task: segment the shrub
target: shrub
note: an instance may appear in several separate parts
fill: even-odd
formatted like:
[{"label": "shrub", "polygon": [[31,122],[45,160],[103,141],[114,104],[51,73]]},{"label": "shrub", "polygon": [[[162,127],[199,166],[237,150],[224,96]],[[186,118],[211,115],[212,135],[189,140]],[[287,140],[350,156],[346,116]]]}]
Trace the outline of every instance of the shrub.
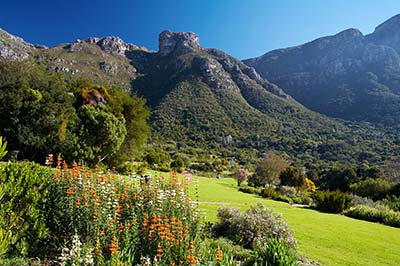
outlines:
[{"label": "shrub", "polygon": [[6,147],[7,145],[7,141],[3,142],[2,136],[0,136],[0,161],[7,153]]},{"label": "shrub", "polygon": [[121,174],[126,175],[130,175],[135,172],[137,168],[133,162],[128,162],[130,161],[126,162],[117,167],[117,171]]},{"label": "shrub", "polygon": [[279,192],[280,193],[285,196],[292,197],[293,197],[297,196],[298,192],[296,188],[291,186],[280,186],[278,190]]},{"label": "shrub", "polygon": [[276,191],[272,188],[268,187],[266,187],[261,190],[261,194],[260,195],[265,198],[269,198],[272,199],[276,198],[280,196],[280,193]]},{"label": "shrub", "polygon": [[283,242],[273,238],[269,238],[267,241],[258,243],[255,249],[255,253],[252,259],[245,263],[249,266],[252,265],[284,266],[293,266],[300,265],[297,257],[296,250],[289,246]]},{"label": "shrub", "polygon": [[283,185],[295,187],[305,187],[306,183],[306,175],[301,172],[299,168],[291,167],[287,167],[285,170],[280,173],[279,177],[281,181],[281,185]]},{"label": "shrub", "polygon": [[251,250],[246,249],[239,245],[235,245],[230,241],[226,239],[222,238],[216,239],[207,239],[203,240],[201,245],[199,249],[199,255],[198,253],[200,259],[199,263],[202,265],[214,265],[209,263],[216,260],[219,265],[229,266],[233,266],[240,265],[240,262],[249,260],[252,256]]},{"label": "shrub", "polygon": [[164,152],[153,151],[151,152],[145,156],[145,160],[149,165],[153,167],[156,165],[161,166],[166,164],[169,163],[169,162],[171,158],[169,154]]},{"label": "shrub", "polygon": [[[49,192],[49,186],[54,180],[54,170],[29,162],[21,163],[9,163],[0,169],[0,204],[1,208],[0,223],[1,232],[0,233],[1,253],[12,253],[20,255],[25,255],[36,254],[40,248],[38,244],[40,240],[45,238],[48,234],[48,230],[43,212],[46,205],[46,198]],[[8,239],[8,243],[4,242]]]},{"label": "shrub", "polygon": [[390,191],[391,187],[389,182],[385,180],[379,178],[377,179],[368,178],[366,179],[361,181],[350,185],[350,190],[354,193],[362,197],[369,197],[373,199],[374,200],[378,200],[384,198]]},{"label": "shrub", "polygon": [[354,206],[361,205],[366,205],[371,207],[375,207],[376,204],[372,199],[364,197],[356,196],[358,195],[353,195],[353,202],[352,202]]},{"label": "shrub", "polygon": [[384,205],[388,207],[394,211],[400,212],[400,197],[397,197],[393,195],[392,196],[388,196],[380,202]]},{"label": "shrub", "polygon": [[344,193],[338,190],[334,191],[324,191],[316,192],[314,195],[315,206],[317,210],[324,212],[335,213],[339,213],[349,208],[352,204],[352,196],[346,193]]},{"label": "shrub", "polygon": [[185,165],[184,161],[181,157],[177,157],[174,161],[171,162],[170,166],[172,169],[181,173],[183,170],[184,165]]},{"label": "shrub", "polygon": [[267,209],[261,204],[251,206],[245,213],[241,213],[240,210],[227,207],[221,207],[218,211],[217,215],[219,220],[212,228],[214,236],[225,237],[246,248],[252,248],[256,246],[256,241],[265,241],[269,238],[275,238],[286,243],[288,245],[294,247],[295,245],[295,241],[286,223],[282,220],[281,216],[273,213]]},{"label": "shrub", "polygon": [[[307,205],[311,205],[312,203],[312,199],[309,192],[305,190],[301,189],[296,189],[295,187],[285,186],[280,186],[278,192],[283,195],[283,196],[274,197],[273,199],[276,200],[284,201],[290,203],[302,204]],[[290,200],[289,202],[287,199],[288,197]]]},{"label": "shrub", "polygon": [[316,190],[316,186],[314,182],[306,177],[305,180],[305,187],[307,191],[311,192],[315,192]]},{"label": "shrub", "polygon": [[290,197],[282,195],[278,195],[272,198],[273,200],[285,202],[291,204],[294,202]]},{"label": "shrub", "polygon": [[241,185],[239,188],[239,191],[250,194],[255,194],[259,195],[261,194],[261,190],[260,189],[245,185]]},{"label": "shrub", "polygon": [[345,215],[356,219],[364,220],[372,222],[376,222],[395,227],[400,227],[400,212],[396,212],[384,206],[372,207],[364,205],[357,205],[344,212]]},{"label": "shrub", "polygon": [[8,258],[0,259],[0,266],[41,266],[40,260],[27,259],[18,257],[14,257],[16,258]]}]

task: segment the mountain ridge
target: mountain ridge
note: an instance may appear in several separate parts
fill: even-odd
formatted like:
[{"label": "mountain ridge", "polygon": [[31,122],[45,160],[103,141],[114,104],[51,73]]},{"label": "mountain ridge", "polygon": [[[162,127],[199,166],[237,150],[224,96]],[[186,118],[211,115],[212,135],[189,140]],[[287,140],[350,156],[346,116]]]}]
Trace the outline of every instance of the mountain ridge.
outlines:
[{"label": "mountain ridge", "polygon": [[[375,139],[382,133],[372,128],[353,125],[318,114],[307,109],[288,94],[279,86],[260,76],[254,68],[231,56],[217,49],[201,47],[198,36],[194,33],[180,33],[166,30],[159,34],[159,51],[155,52],[132,44],[127,44],[117,37],[94,38],[42,49],[34,48],[29,55],[30,60],[46,65],[49,70],[63,73],[67,79],[81,76],[90,79],[95,83],[116,85],[145,98],[152,109],[151,123],[154,130],[153,140],[160,143],[172,142],[178,147],[189,150],[199,147],[216,151],[225,156],[243,157],[249,156],[254,159],[269,150],[278,150],[293,158],[312,160],[357,160],[364,157],[374,162],[392,153],[397,145],[390,146]],[[374,145],[361,145],[365,142],[374,139]],[[377,149],[383,151],[378,155]]]},{"label": "mountain ridge", "polygon": [[358,29],[348,29],[331,36],[322,37],[298,46],[273,50],[259,57],[243,60],[247,64],[255,68],[262,77],[266,77],[281,87],[290,95],[310,109],[330,116],[349,120],[370,122],[387,126],[395,126],[399,123],[400,111],[400,58],[399,54],[400,48],[400,32],[396,26],[400,26],[400,14],[378,25],[373,33],[364,36]]}]

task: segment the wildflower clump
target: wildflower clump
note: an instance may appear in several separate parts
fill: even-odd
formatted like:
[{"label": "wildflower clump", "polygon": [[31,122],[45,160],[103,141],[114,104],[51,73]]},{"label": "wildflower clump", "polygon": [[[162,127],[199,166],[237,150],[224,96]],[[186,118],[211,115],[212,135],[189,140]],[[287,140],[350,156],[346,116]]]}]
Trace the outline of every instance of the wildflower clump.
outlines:
[{"label": "wildflower clump", "polygon": [[[152,265],[195,265],[197,261],[195,253],[196,237],[199,225],[199,212],[196,205],[187,195],[187,182],[179,179],[176,173],[171,173],[170,178],[156,177],[147,180],[143,179],[131,179],[111,174],[74,163],[70,168],[62,160],[58,160],[56,181],[53,187],[53,198],[49,199],[49,206],[48,223],[54,237],[58,239],[76,239],[70,232],[75,232],[86,245],[93,247],[93,260],[95,264],[101,264],[108,261],[116,265],[135,265],[149,260]],[[60,259],[62,263],[66,262],[72,255],[64,250]]]}]

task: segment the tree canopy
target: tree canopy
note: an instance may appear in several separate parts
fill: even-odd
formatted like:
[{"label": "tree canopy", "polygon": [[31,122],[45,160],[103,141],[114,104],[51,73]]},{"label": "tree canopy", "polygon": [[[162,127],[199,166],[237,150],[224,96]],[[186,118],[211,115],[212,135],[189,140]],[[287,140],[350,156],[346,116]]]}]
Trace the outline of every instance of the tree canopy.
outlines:
[{"label": "tree canopy", "polygon": [[131,95],[117,87],[100,86],[92,84],[89,80],[81,79],[74,79],[66,81],[61,74],[50,72],[43,67],[27,62],[0,62],[0,133],[8,142],[8,150],[13,151],[18,151],[19,159],[27,159],[42,162],[49,153],[59,154],[69,162],[82,160],[90,164],[105,160],[108,164],[115,165],[134,158],[140,155],[150,130],[147,120],[150,114],[144,100]]}]

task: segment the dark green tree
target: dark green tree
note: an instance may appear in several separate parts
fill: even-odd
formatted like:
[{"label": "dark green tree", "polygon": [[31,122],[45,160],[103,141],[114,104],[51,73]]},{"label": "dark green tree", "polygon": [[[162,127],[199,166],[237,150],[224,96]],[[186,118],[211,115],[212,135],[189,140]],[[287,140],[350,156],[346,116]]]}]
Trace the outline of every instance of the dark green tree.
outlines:
[{"label": "dark green tree", "polygon": [[9,150],[18,150],[21,157],[27,159],[39,161],[43,161],[48,153],[61,152],[62,146],[68,143],[67,137],[68,123],[74,119],[73,98],[67,91],[65,85],[63,77],[58,74],[47,71],[44,67],[39,66],[26,62],[0,62],[0,134],[7,139]]},{"label": "dark green tree", "polygon": [[125,121],[123,117],[118,118],[106,110],[105,106],[101,104],[95,107],[88,105],[81,106],[77,113],[79,121],[76,134],[79,140],[78,147],[79,145],[79,156],[77,157],[87,162],[98,163],[102,161],[109,156],[115,155],[119,150],[123,142],[126,135]]},{"label": "dark green tree", "polygon": [[321,182],[322,188],[328,190],[336,190],[338,189],[344,192],[348,191],[351,183],[359,182],[360,178],[357,175],[353,167],[345,165],[336,165],[336,166],[325,171],[323,174]]},{"label": "dark green tree", "polygon": [[300,188],[300,187],[304,187],[306,183],[306,175],[302,173],[300,169],[295,167],[288,167],[282,172],[281,173],[279,177],[281,181],[280,185],[283,185],[295,187]]}]

